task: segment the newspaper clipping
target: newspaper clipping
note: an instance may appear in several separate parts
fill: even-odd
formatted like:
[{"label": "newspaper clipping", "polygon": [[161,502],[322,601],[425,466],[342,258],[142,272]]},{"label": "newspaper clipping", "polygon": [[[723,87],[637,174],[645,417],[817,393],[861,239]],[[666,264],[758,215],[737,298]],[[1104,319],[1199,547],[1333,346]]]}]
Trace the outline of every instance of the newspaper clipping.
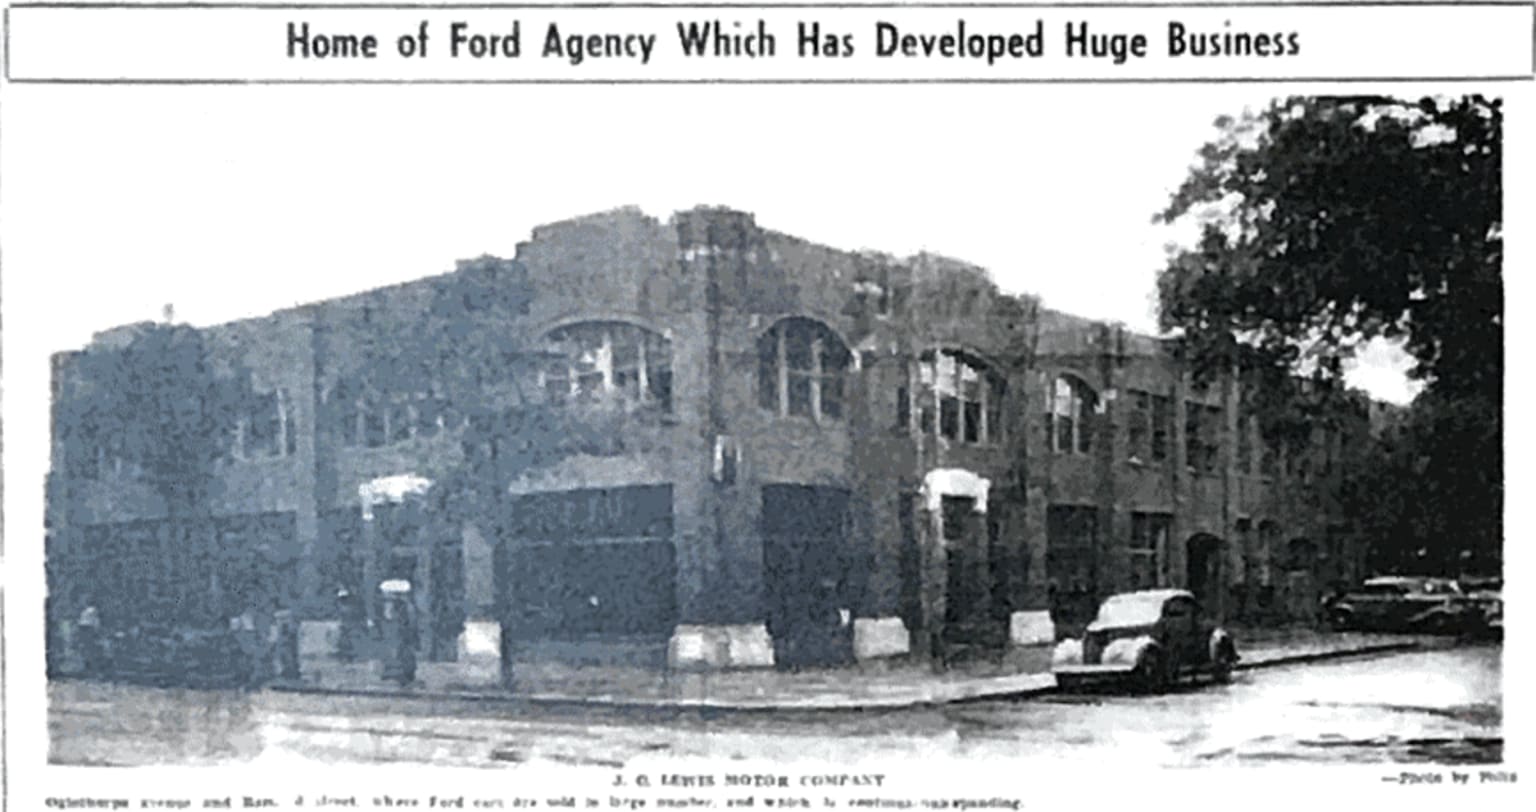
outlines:
[{"label": "newspaper clipping", "polygon": [[0,95],[0,341],[3,351],[3,789],[6,809],[327,812],[972,812],[1101,808],[1517,808],[1531,753],[1523,646],[1504,634],[1506,597],[1519,626],[1524,578],[1522,487],[1521,377],[1504,370],[1530,300],[1533,167],[1536,13],[1531,2],[659,2],[7,2]]}]

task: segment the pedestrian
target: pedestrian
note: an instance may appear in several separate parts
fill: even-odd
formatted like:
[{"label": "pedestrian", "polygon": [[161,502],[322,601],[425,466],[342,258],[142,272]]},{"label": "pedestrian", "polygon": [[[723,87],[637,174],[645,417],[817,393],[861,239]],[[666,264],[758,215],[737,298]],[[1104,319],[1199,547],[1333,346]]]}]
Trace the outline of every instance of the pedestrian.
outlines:
[{"label": "pedestrian", "polygon": [[101,633],[99,612],[92,603],[83,609],[77,622],[83,673],[89,678],[101,676],[104,666],[102,654],[103,644]]},{"label": "pedestrian", "polygon": [[280,678],[286,680],[298,680],[300,675],[299,658],[299,636],[297,620],[292,610],[284,608],[275,611],[272,635],[273,643],[273,672]]},{"label": "pedestrian", "polygon": [[337,641],[337,657],[345,662],[351,662],[358,658],[367,632],[367,621],[365,607],[357,595],[344,587],[337,590],[336,596],[340,621],[340,626]]}]

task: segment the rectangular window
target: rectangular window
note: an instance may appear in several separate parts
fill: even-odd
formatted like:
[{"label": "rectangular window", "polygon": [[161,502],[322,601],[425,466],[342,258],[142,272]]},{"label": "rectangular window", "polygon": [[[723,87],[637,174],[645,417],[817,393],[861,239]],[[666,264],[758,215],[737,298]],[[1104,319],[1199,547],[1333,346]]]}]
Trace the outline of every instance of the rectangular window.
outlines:
[{"label": "rectangular window", "polygon": [[414,419],[411,413],[410,404],[402,399],[397,399],[390,404],[389,422],[390,443],[401,442],[410,439],[414,428]]},{"label": "rectangular window", "polygon": [[1203,415],[1201,405],[1191,402],[1186,402],[1185,425],[1185,439],[1186,443],[1185,454],[1186,463],[1189,468],[1198,471],[1204,458],[1203,435],[1202,419]]},{"label": "rectangular window", "polygon": [[1266,477],[1272,477],[1276,475],[1279,467],[1278,460],[1279,456],[1278,449],[1275,443],[1266,438],[1261,437],[1260,474]]},{"label": "rectangular window", "polygon": [[672,405],[672,371],[669,364],[662,366],[655,366],[649,369],[647,383],[651,398],[663,412],[671,413]]},{"label": "rectangular window", "polygon": [[1130,410],[1127,419],[1127,453],[1130,460],[1139,462],[1150,461],[1151,408],[1151,397],[1147,392],[1131,391],[1129,395]]},{"label": "rectangular window", "polygon": [[619,392],[630,402],[638,402],[641,396],[640,383],[642,370],[641,347],[641,334],[631,331],[612,337],[612,372],[614,389]]},{"label": "rectangular window", "polygon": [[1202,462],[1202,470],[1207,473],[1212,473],[1218,470],[1220,463],[1220,455],[1224,421],[1224,414],[1221,408],[1207,405],[1202,422],[1202,427],[1205,433],[1203,441],[1204,455]]},{"label": "rectangular window", "polygon": [[282,423],[282,416],[278,397],[275,392],[257,395],[250,411],[250,432],[247,438],[246,451],[249,456],[258,457],[282,456],[284,446]]},{"label": "rectangular window", "polygon": [[758,346],[759,361],[758,366],[758,394],[760,407],[778,413],[780,395],[779,391],[778,330],[771,332],[772,340],[759,341]]},{"label": "rectangular window", "polygon": [[431,437],[436,435],[440,427],[440,416],[441,400],[434,395],[419,395],[415,401],[416,433],[418,437]]},{"label": "rectangular window", "polygon": [[1054,415],[1055,443],[1055,451],[1070,451],[1073,447],[1074,439],[1074,418],[1069,415]]},{"label": "rectangular window", "polygon": [[910,395],[909,389],[903,386],[897,389],[895,430],[904,433],[910,431],[911,424]]},{"label": "rectangular window", "polygon": [[371,448],[383,447],[387,442],[385,416],[377,403],[370,403],[365,406],[364,419],[364,443]]},{"label": "rectangular window", "polygon": [[1165,462],[1169,456],[1173,416],[1173,401],[1170,397],[1153,395],[1151,399],[1151,457],[1154,462]]},{"label": "rectangular window", "polygon": [[979,402],[968,400],[964,404],[963,416],[964,420],[964,441],[970,443],[980,443],[982,438],[982,407]]},{"label": "rectangular window", "polygon": [[1128,549],[1130,557],[1130,589],[1152,588],[1162,585],[1162,573],[1159,564],[1166,549],[1172,518],[1169,514],[1136,512],[1132,514],[1132,523],[1130,544]]},{"label": "rectangular window", "polygon": [[952,396],[943,396],[940,400],[940,434],[947,439],[957,439],[959,435],[960,412],[958,399]]}]

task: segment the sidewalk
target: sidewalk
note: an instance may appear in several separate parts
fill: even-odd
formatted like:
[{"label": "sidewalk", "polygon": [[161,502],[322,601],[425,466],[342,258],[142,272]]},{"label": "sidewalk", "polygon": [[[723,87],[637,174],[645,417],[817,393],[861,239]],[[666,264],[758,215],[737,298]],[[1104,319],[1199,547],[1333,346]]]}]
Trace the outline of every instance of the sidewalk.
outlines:
[{"label": "sidewalk", "polygon": [[[989,700],[1022,699],[1052,693],[1057,686],[1050,672],[1051,646],[1013,648],[1000,660],[963,663],[941,674],[910,660],[870,661],[842,668],[787,672],[756,670],[686,673],[615,667],[575,667],[541,663],[519,665],[516,692],[501,689],[494,663],[420,663],[415,684],[403,687],[379,679],[377,662],[343,663],[331,660],[307,660],[302,681],[272,685],[273,690],[300,692],[508,702],[533,706],[652,711],[779,712],[890,710]],[[1240,670],[1410,649],[1420,644],[1411,636],[1319,633],[1307,630],[1267,630],[1239,636]]]}]

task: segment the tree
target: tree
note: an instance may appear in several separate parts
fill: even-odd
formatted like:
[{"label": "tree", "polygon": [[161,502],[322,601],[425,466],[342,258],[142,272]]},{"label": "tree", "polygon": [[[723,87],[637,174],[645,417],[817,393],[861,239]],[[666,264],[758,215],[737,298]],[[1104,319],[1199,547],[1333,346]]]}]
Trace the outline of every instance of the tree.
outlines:
[{"label": "tree", "polygon": [[[1500,101],[1473,96],[1453,100],[1424,98],[1416,103],[1380,97],[1278,99],[1262,112],[1216,121],[1220,135],[1200,151],[1201,161],[1156,219],[1162,222],[1193,221],[1201,227],[1197,244],[1174,253],[1158,279],[1161,327],[1180,333],[1197,375],[1237,365],[1252,384],[1249,403],[1270,437],[1300,444],[1305,430],[1335,407],[1346,362],[1364,342],[1379,338],[1399,343],[1413,359],[1411,374],[1426,385],[1400,434],[1380,444],[1353,492],[1412,507],[1373,529],[1401,548],[1496,549],[1502,534],[1502,381],[1503,377],[1502,112]],[[1312,379],[1311,397],[1301,397],[1302,376]]]},{"label": "tree", "polygon": [[[112,471],[126,471],[162,500],[168,544],[178,547],[189,542],[193,549],[175,552],[194,574],[213,568],[204,546],[192,542],[205,536],[209,488],[217,460],[223,452],[231,413],[242,401],[242,389],[212,372],[201,332],[187,325],[147,323],[136,326],[123,345],[89,347],[78,358],[68,390],[61,395],[59,431],[65,445],[65,462],[75,476],[95,476],[104,462]],[[209,608],[188,577],[177,583],[161,583],[149,614],[163,620],[196,620],[199,613]],[[128,608],[150,598],[144,595],[114,595],[107,602]],[[97,583],[89,586],[101,593],[124,587],[120,584]],[[136,573],[153,584],[164,580],[158,573]],[[137,558],[119,563],[132,567],[147,566]],[[85,556],[111,555],[100,551],[85,551]]]}]

